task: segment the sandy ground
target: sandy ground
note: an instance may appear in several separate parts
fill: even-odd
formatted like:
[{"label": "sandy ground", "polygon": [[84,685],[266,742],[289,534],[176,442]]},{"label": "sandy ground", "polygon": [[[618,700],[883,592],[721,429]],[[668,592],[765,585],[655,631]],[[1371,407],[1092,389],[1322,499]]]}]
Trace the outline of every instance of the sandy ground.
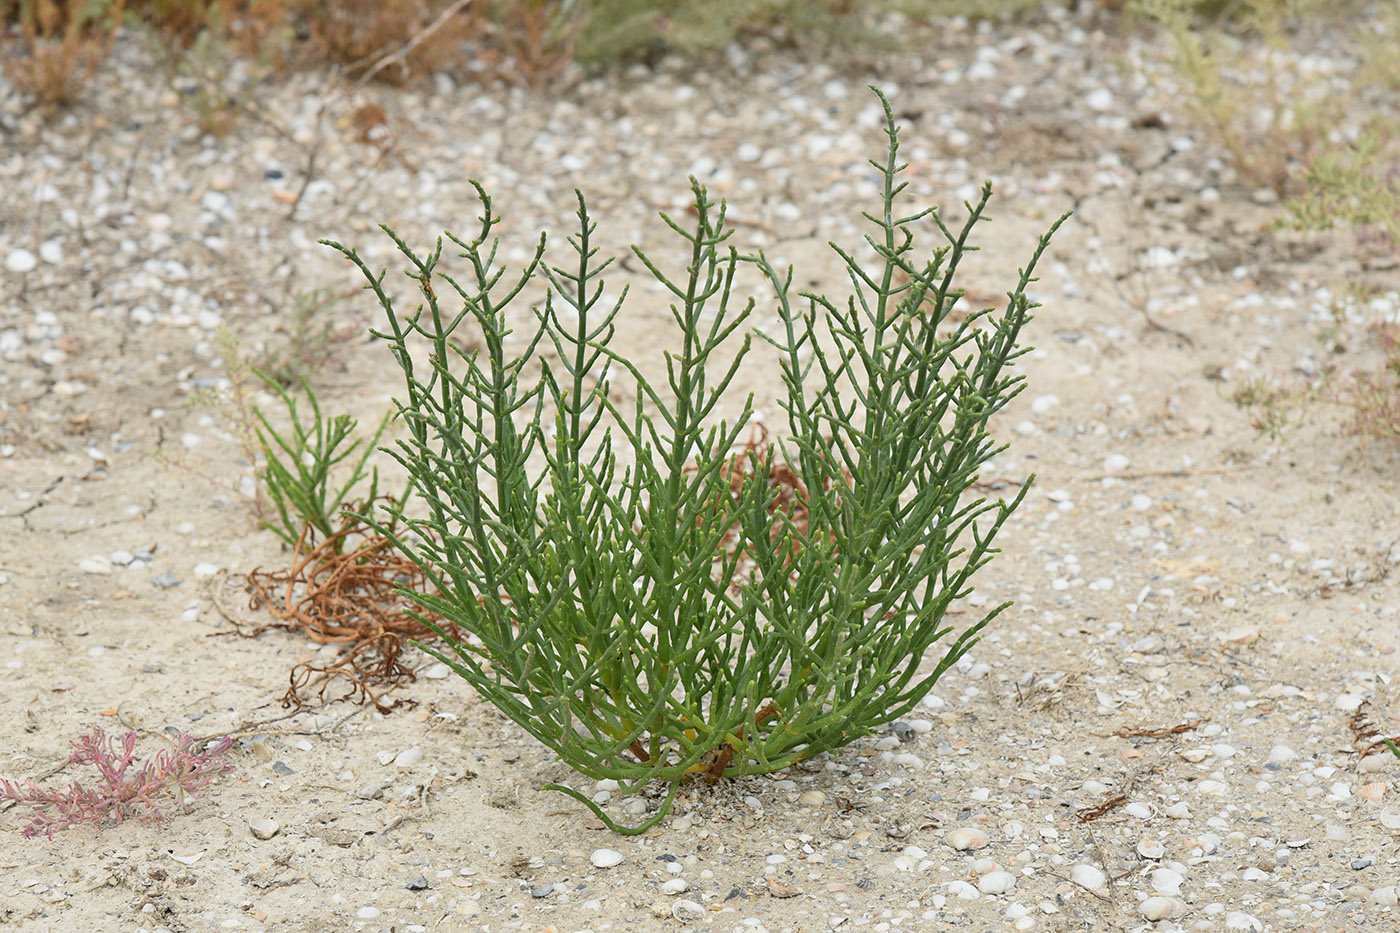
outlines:
[{"label": "sandy ground", "polygon": [[[418,90],[349,89],[313,75],[239,89],[247,111],[227,138],[206,138],[136,47],[119,53],[84,104],[46,124],[10,96],[0,143],[0,254],[33,253],[6,266],[0,314],[0,615],[2,775],[18,780],[49,772],[82,731],[140,729],[150,749],[167,728],[236,736],[232,774],[170,823],[73,828],[49,841],[22,839],[22,808],[0,813],[0,925],[27,930],[1237,930],[1397,929],[1397,760],[1359,756],[1351,719],[1360,704],[1380,731],[1400,732],[1399,671],[1400,456],[1341,435],[1337,412],[1312,408],[1278,441],[1257,434],[1229,396],[1246,375],[1285,373],[1324,354],[1314,334],[1349,282],[1379,289],[1364,314],[1395,316],[1394,269],[1341,233],[1327,237],[1266,232],[1274,213],[1180,117],[1174,91],[1122,63],[1151,62],[1157,43],[1088,19],[949,31],[917,60],[871,54],[838,63],[755,46],[699,70],[675,61],[581,82],[554,97],[438,81]],[[234,622],[267,622],[246,604],[245,573],[287,560],[275,537],[257,528],[243,497],[250,474],[232,409],[215,400],[228,375],[226,327],[250,354],[284,341],[294,295],[356,288],[354,272],[313,240],[332,235],[389,264],[379,220],[424,248],[444,226],[464,233],[477,210],[466,179],[479,176],[496,197],[513,260],[539,230],[566,231],[575,185],[589,193],[606,249],[637,241],[680,264],[655,210],[683,206],[689,172],[732,202],[740,245],[798,264],[798,283],[845,294],[825,240],[852,243],[876,197],[863,158],[881,151],[870,82],[889,90],[905,129],[913,195],[951,210],[987,175],[999,190],[964,286],[976,300],[1003,294],[1051,218],[1075,209],[1043,263],[1024,394],[998,425],[1011,447],[985,475],[1007,491],[1033,471],[1037,482],[957,621],[972,619],[981,600],[1016,600],[969,658],[937,685],[911,743],[883,734],[788,773],[683,791],[673,816],[639,840],[597,831],[585,809],[539,786],[561,778],[593,791],[456,679],[421,678],[396,693],[417,706],[385,715],[338,703],[288,716],[278,703],[293,663],[334,653],[291,635],[227,638]],[[358,337],[311,373],[325,408],[376,420],[397,388],[397,371],[382,344]],[[625,267],[616,280],[638,282],[620,336],[625,351],[650,358],[674,339],[660,298]],[[744,377],[762,401],[778,391],[777,369],[756,354]],[[372,320],[375,309],[357,292],[325,312],[348,324]],[[955,852],[949,835],[969,827],[987,834],[984,848]],[[384,107],[382,128],[363,133],[354,116],[369,102]],[[624,856],[614,868],[593,867],[599,847]],[[249,823],[271,820],[278,832],[259,840]]]}]

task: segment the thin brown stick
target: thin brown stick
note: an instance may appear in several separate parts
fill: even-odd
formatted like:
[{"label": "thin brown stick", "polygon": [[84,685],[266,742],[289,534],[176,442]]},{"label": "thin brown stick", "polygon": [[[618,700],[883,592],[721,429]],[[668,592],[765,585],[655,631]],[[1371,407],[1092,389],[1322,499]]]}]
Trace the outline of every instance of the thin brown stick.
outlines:
[{"label": "thin brown stick", "polygon": [[385,68],[402,60],[412,53],[414,49],[449,21],[452,17],[470,4],[473,0],[458,0],[446,9],[431,23],[416,34],[398,50],[380,59],[356,80],[355,88],[362,87],[377,74]]}]

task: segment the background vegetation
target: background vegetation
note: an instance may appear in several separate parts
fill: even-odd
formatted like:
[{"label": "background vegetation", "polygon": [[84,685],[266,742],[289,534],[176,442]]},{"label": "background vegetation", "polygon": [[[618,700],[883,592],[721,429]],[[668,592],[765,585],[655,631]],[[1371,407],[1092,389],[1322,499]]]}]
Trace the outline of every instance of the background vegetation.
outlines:
[{"label": "background vegetation", "polygon": [[[54,113],[76,101],[118,39],[148,43],[203,131],[222,134],[235,128],[241,108],[227,84],[232,63],[262,79],[295,69],[334,67],[343,81],[403,83],[444,71],[466,80],[502,80],[556,92],[584,72],[657,59],[670,52],[702,56],[738,40],[780,45],[875,49],[917,45],[945,17],[1035,17],[1051,5],[1096,8],[1104,29],[1155,30],[1163,42],[1182,118],[1191,122],[1236,169],[1243,184],[1273,191],[1280,199],[1278,227],[1355,230],[1359,250],[1394,252],[1400,245],[1400,18],[1399,0],[857,0],[0,0],[0,62],[15,87],[35,106]],[[1261,427],[1273,430],[1288,420],[1278,412],[1310,398],[1335,402],[1352,411],[1351,428],[1361,435],[1400,439],[1400,342],[1395,321],[1374,321],[1367,344],[1379,351],[1380,364],[1363,372],[1333,369],[1308,385],[1284,379],[1244,386],[1238,400],[1258,408]],[[1355,60],[1345,73],[1303,65],[1319,40]],[[292,324],[307,346],[335,343],[309,314]],[[296,379],[294,360],[263,362],[284,385]]]}]

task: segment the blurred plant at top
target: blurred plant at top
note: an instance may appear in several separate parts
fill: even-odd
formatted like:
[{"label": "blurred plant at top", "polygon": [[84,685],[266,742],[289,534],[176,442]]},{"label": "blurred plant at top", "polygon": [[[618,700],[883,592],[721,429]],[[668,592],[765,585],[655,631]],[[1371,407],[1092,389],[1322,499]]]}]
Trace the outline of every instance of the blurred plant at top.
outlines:
[{"label": "blurred plant at top", "polygon": [[1161,25],[1170,39],[1174,70],[1185,85],[1182,98],[1193,116],[1227,152],[1234,167],[1252,184],[1283,192],[1295,184],[1300,167],[1316,152],[1335,123],[1338,80],[1328,72],[1299,69],[1294,41],[1300,18],[1319,14],[1328,7],[1323,0],[1243,0],[1225,5],[1221,13],[1211,14],[1196,0],[1138,0],[1131,7],[1136,13]]},{"label": "blurred plant at top", "polygon": [[31,779],[22,787],[0,778],[0,798],[35,810],[22,833],[27,839],[41,834],[52,840],[55,833],[86,822],[100,827],[110,820],[120,823],[130,818],[163,822],[175,813],[187,813],[190,799],[199,796],[218,775],[233,770],[226,758],[233,741],[225,736],[197,751],[196,739],[183,731],[171,738],[168,746],[138,765],[136,752],[137,732],[128,732],[118,743],[99,728],[75,741],[68,765],[89,765],[97,769],[98,779],[93,785],[74,780],[64,792],[41,790]]},{"label": "blurred plant at top", "polygon": [[14,22],[18,27],[25,55],[5,59],[5,71],[20,90],[31,96],[44,108],[52,110],[76,99],[108,53],[122,19],[124,0],[0,0],[0,30]]},{"label": "blurred plant at top", "polygon": [[[1195,0],[1136,0],[1131,9],[1162,26],[1171,41],[1172,65],[1186,92],[1184,99],[1195,120],[1215,139],[1247,182],[1288,196],[1287,223],[1301,229],[1325,229],[1339,225],[1370,228],[1393,247],[1400,243],[1400,118],[1395,95],[1400,89],[1400,65],[1396,50],[1400,37],[1400,3],[1383,4],[1374,15],[1355,3],[1318,0],[1241,0],[1212,7]],[[1334,41],[1330,57],[1313,53],[1311,44],[1324,35]],[[1348,56],[1355,52],[1356,68],[1346,71]],[[1334,47],[1340,37],[1346,47]]]},{"label": "blurred plant at top", "polygon": [[[289,66],[341,65],[349,79],[401,83],[439,71],[468,76],[484,72],[544,89],[564,75],[572,62],[602,67],[670,50],[688,54],[715,50],[760,31],[794,43],[806,37],[883,46],[909,37],[876,27],[878,19],[895,12],[914,25],[952,14],[991,19],[1035,7],[1035,0],[328,0],[125,0],[126,23],[146,30],[173,81],[195,109],[202,130],[226,133],[238,111],[229,79],[234,69],[266,71]],[[0,22],[19,25],[30,49],[30,57],[11,63],[12,76],[49,107],[72,101],[107,51],[122,16],[123,0],[0,0]]]},{"label": "blurred plant at top", "polygon": [[[1275,226],[1314,231],[1342,227],[1356,229],[1358,247],[1393,256],[1400,247],[1400,113],[1395,102],[1400,80],[1396,43],[1400,38],[1400,4],[1389,3],[1371,12],[1354,3],[1331,4],[1316,0],[1240,0],[1212,10],[1192,0],[1136,0],[1135,10],[1162,25],[1171,41],[1173,67],[1185,86],[1186,104],[1248,183],[1269,188],[1287,197]],[[1400,351],[1396,346],[1397,307],[1383,298],[1378,316],[1368,322],[1337,314],[1321,335],[1339,353],[1349,344],[1338,336],[1362,325],[1382,360],[1376,366],[1345,366],[1329,361],[1308,378],[1248,379],[1234,392],[1234,401],[1253,412],[1257,428],[1276,438],[1296,414],[1315,401],[1340,406],[1349,412],[1345,430],[1362,439],[1400,439]],[[1311,44],[1324,35],[1330,39],[1329,54],[1314,54]],[[1355,68],[1345,69],[1353,51]]]},{"label": "blurred plant at top", "polygon": [[1365,19],[1355,28],[1361,49],[1361,65],[1357,78],[1357,106],[1353,109],[1361,115],[1359,127],[1339,127],[1338,139],[1310,160],[1304,172],[1304,192],[1288,204],[1288,224],[1299,229],[1329,229],[1335,226],[1358,227],[1363,242],[1393,253],[1400,249],[1400,3],[1383,4],[1381,16]]},{"label": "blurred plant at top", "polygon": [[[960,227],[951,229],[935,209],[903,209],[898,130],[883,95],[887,148],[879,161],[880,198],[865,244],[876,258],[868,264],[833,246],[853,291],[839,300],[792,291],[793,273],[729,247],[725,213],[693,179],[693,225],[662,217],[684,244],[684,269],[673,274],[639,248],[633,253],[671,298],[679,349],[663,353],[665,382],[655,383],[611,345],[626,293],[607,299],[591,216],[579,194],[578,227],[563,265],[546,265],[543,235],[532,258],[508,279],[493,232],[499,220],[484,189],[479,231],[470,241],[446,235],[466,265],[459,277],[441,269],[444,241],[421,256],[387,228],[423,298],[416,311],[398,312],[383,283],[353,249],[329,242],[360,269],[388,318],[384,338],[404,374],[406,396],[395,404],[406,436],[387,451],[407,470],[419,501],[414,513],[393,505],[364,517],[422,570],[427,587],[401,590],[447,647],[424,647],[583,776],[617,780],[624,795],[655,781],[671,784],[659,811],[637,828],[621,827],[578,790],[557,784],[619,832],[641,832],[668,813],[683,778],[767,773],[851,742],[912,709],[1006,603],[954,634],[943,615],[995,552],[993,540],[1027,489],[1011,502],[966,498],[981,465],[1001,450],[988,436],[988,420],[1020,392],[1024,378],[1009,371],[1024,350],[1016,343],[1034,305],[1025,293],[1050,234],[1042,238],[1009,289],[1007,306],[953,315],[962,294],[954,280],[991,195],[988,184]],[[787,429],[777,443],[734,449],[754,417],[753,400],[729,391],[753,342],[741,330],[755,306],[736,299],[736,275],[752,267],[768,282],[779,317],[776,334],[758,336],[775,350],[785,386]],[[540,276],[548,286],[542,305],[514,310],[525,289]],[[940,246],[916,252],[915,232],[936,229]],[[617,372],[636,390],[616,402],[610,378]],[[925,651],[952,634],[929,671],[922,668]]]}]

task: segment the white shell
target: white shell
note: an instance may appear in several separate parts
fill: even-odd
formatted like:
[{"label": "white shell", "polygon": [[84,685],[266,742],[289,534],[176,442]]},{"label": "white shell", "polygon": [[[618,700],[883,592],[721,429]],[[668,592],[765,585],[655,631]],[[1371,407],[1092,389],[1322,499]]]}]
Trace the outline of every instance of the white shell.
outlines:
[{"label": "white shell", "polygon": [[981,876],[977,884],[978,890],[985,894],[1000,894],[1005,893],[1013,889],[1015,885],[1015,878],[1010,872],[1002,871],[993,871]]},{"label": "white shell", "polygon": [[1073,883],[1090,891],[1100,892],[1106,889],[1107,879],[1103,871],[1094,866],[1086,864],[1077,864],[1071,869],[1070,879]]},{"label": "white shell", "polygon": [[672,878],[661,884],[660,889],[663,894],[672,895],[676,895],[682,893],[689,887],[688,882],[681,878]]},{"label": "white shell", "polygon": [[1156,815],[1156,809],[1151,805],[1139,802],[1131,802],[1124,807],[1124,811],[1129,815],[1137,819],[1148,820],[1152,818]]},{"label": "white shell", "polygon": [[624,856],[619,852],[606,848],[600,848],[593,851],[590,856],[590,861],[596,868],[609,868],[618,864],[624,860]]},{"label": "white shell", "polygon": [[963,851],[979,849],[989,844],[990,840],[988,834],[979,829],[971,827],[965,827],[953,831],[948,835],[947,842],[954,850]]},{"label": "white shell", "polygon": [[1177,898],[1159,895],[1148,898],[1141,904],[1140,909],[1144,918],[1150,921],[1154,921],[1165,919],[1174,919],[1184,916],[1188,909],[1187,904]]},{"label": "white shell", "polygon": [[960,880],[954,880],[946,884],[947,890],[954,896],[960,899],[975,899],[979,896],[976,888],[968,882]]},{"label": "white shell", "polygon": [[1162,858],[1165,854],[1166,850],[1164,845],[1155,839],[1143,838],[1137,843],[1136,850],[1140,856],[1147,859],[1156,860]]},{"label": "white shell", "polygon": [[1150,876],[1152,889],[1159,894],[1175,896],[1180,893],[1180,888],[1184,878],[1180,873],[1168,868],[1159,868],[1152,871]]},{"label": "white shell", "polygon": [[672,906],[671,913],[674,918],[684,923],[701,920],[707,916],[706,908],[695,901],[683,899],[678,901]]}]

